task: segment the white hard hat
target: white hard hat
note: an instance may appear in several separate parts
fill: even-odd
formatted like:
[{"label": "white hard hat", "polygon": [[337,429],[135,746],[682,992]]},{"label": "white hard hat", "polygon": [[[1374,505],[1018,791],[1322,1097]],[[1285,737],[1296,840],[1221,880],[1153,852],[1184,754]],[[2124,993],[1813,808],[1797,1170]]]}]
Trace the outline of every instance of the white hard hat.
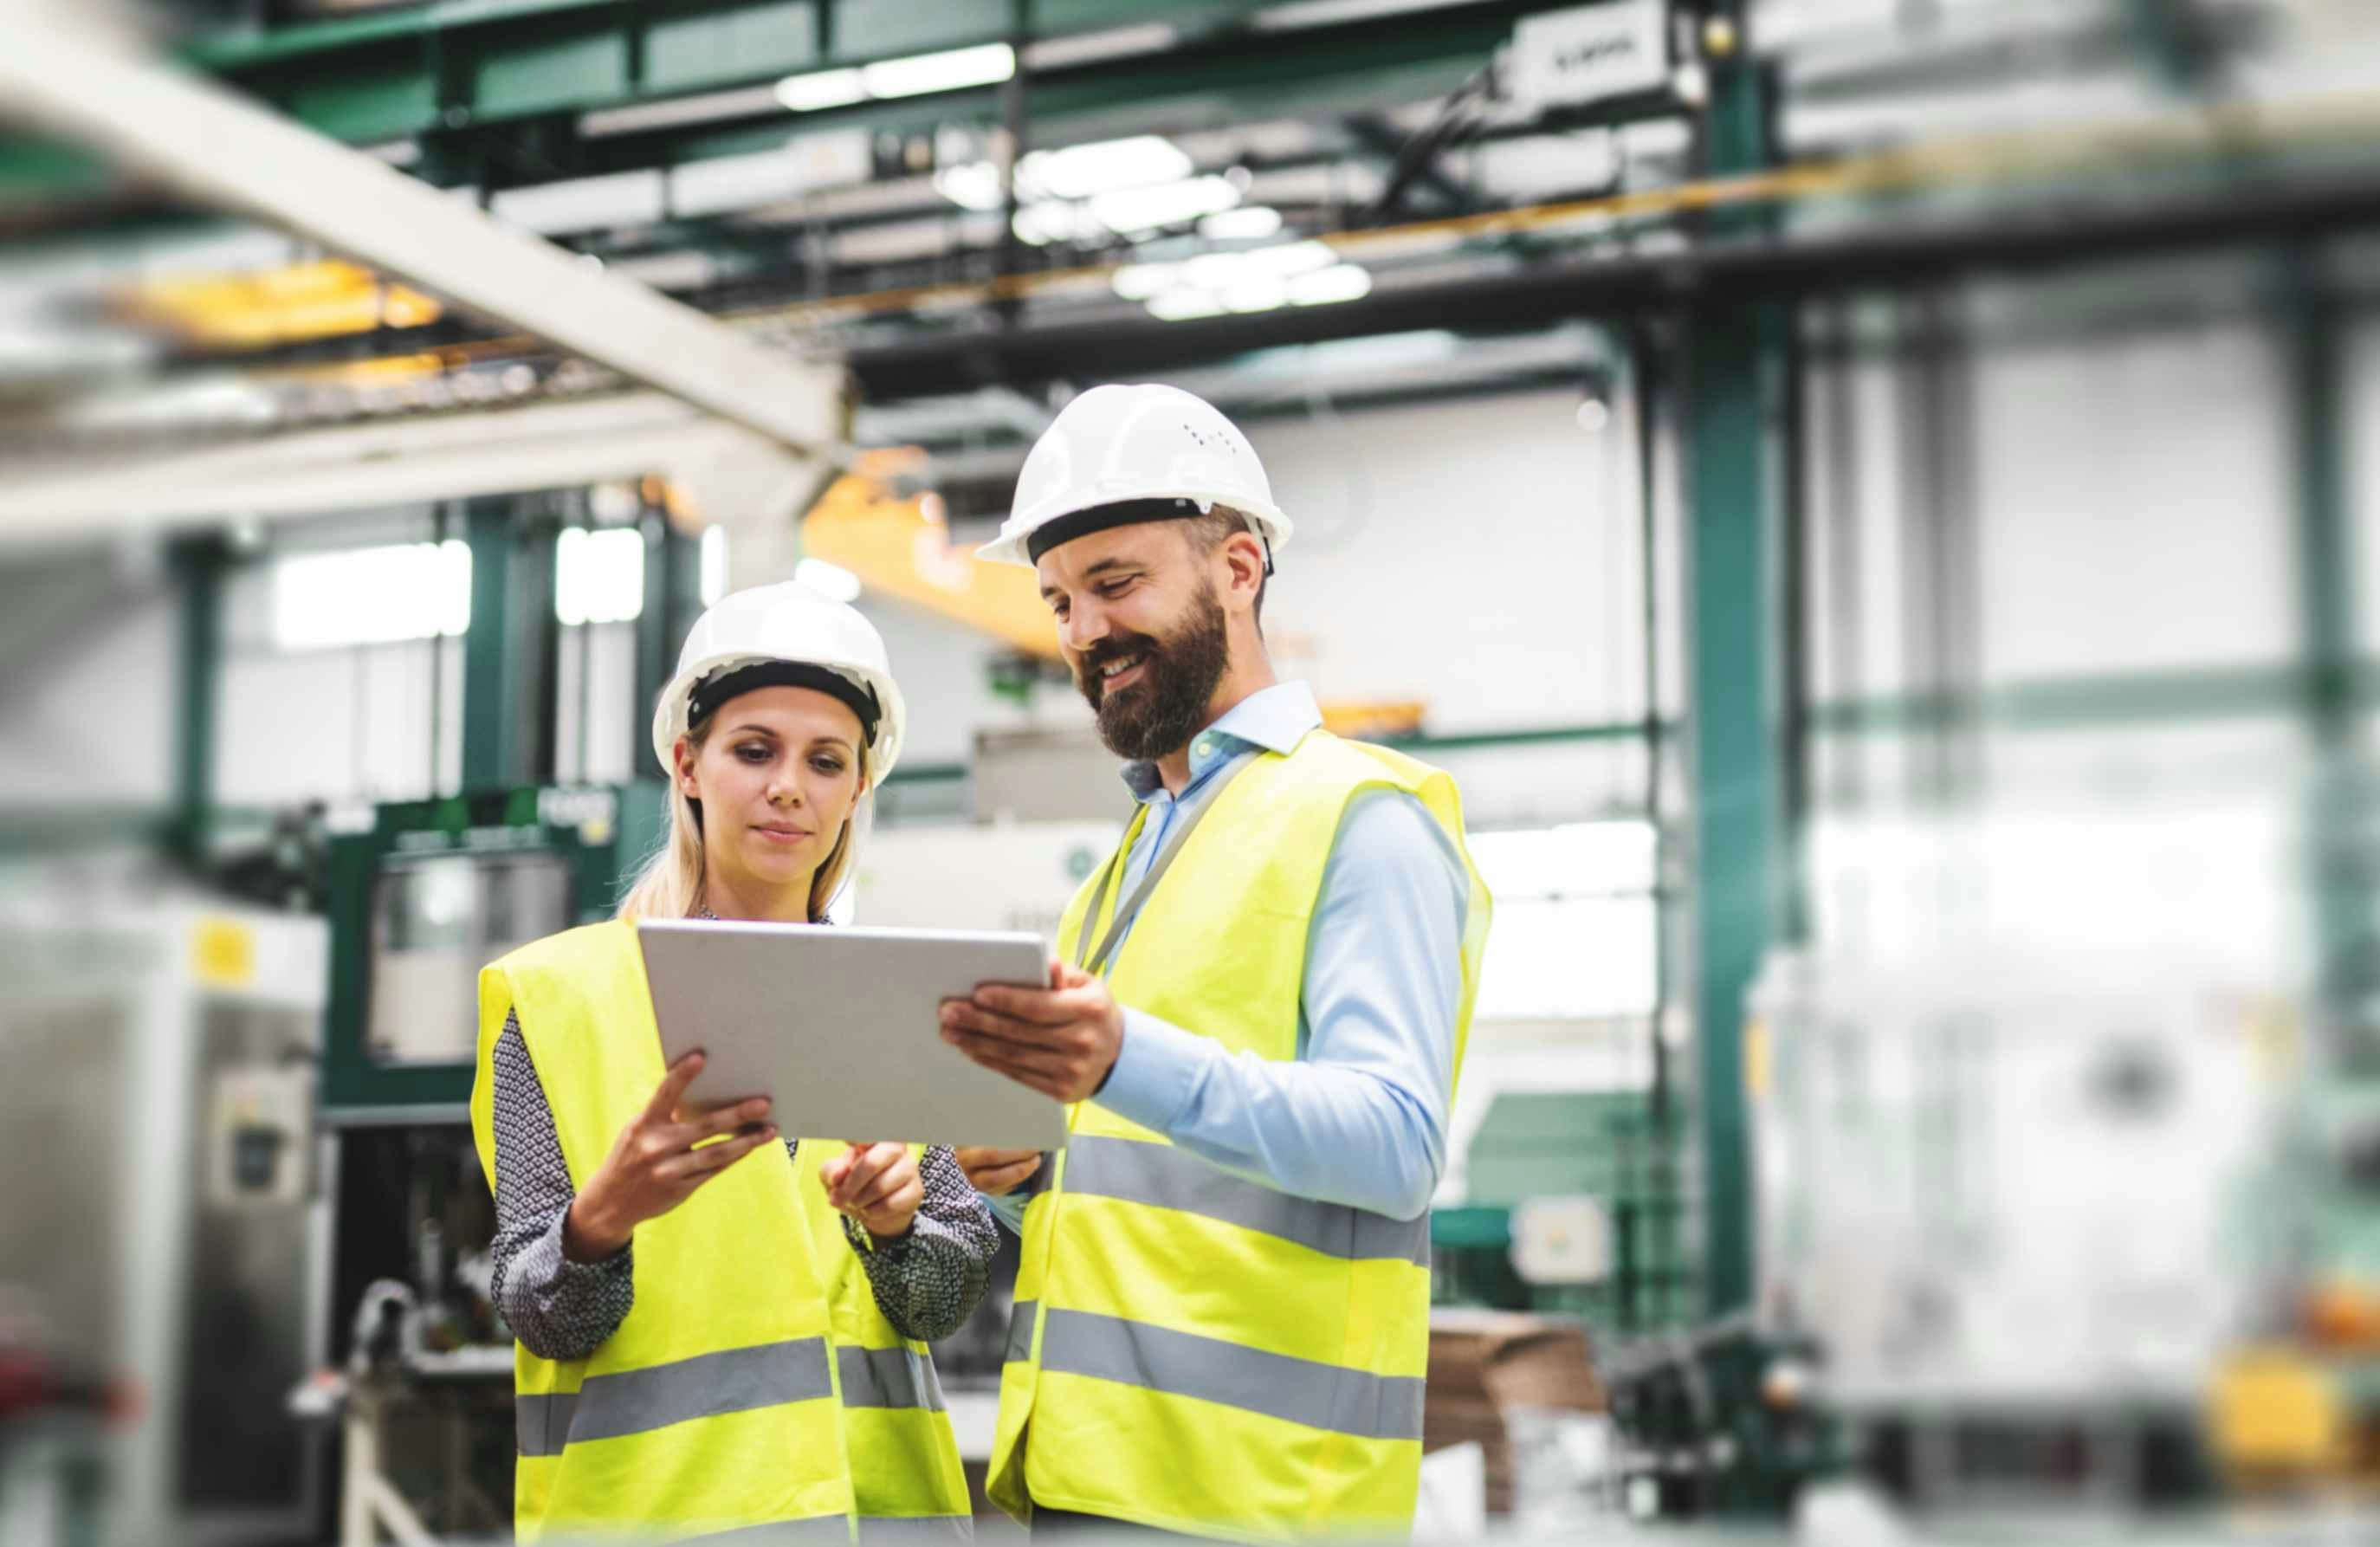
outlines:
[{"label": "white hard hat", "polygon": [[1069,403],[1034,445],[1020,472],[1011,514],[997,538],[978,550],[983,559],[1031,566],[1047,546],[1109,526],[1165,518],[1164,501],[1203,513],[1220,504],[1245,515],[1271,552],[1285,546],[1293,527],[1275,505],[1262,465],[1244,434],[1212,405],[1187,392],[1157,384],[1095,387]]},{"label": "white hard hat", "polygon": [[791,581],[747,589],[724,597],[698,618],[685,642],[676,672],[657,702],[653,725],[653,748],[664,769],[674,774],[674,748],[696,716],[695,701],[753,667],[778,666],[790,670],[748,678],[754,687],[784,683],[815,687],[844,700],[871,731],[867,763],[871,785],[883,779],[897,761],[904,732],[905,707],[878,630],[855,608]]}]

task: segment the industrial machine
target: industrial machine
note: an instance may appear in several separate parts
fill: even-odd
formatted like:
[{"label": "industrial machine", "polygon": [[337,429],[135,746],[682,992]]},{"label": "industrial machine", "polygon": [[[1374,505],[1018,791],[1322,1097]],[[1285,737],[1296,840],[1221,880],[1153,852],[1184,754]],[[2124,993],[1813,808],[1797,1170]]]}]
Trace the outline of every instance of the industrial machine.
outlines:
[{"label": "industrial machine", "polygon": [[625,873],[658,841],[665,816],[663,786],[654,783],[577,788],[533,787],[379,807],[370,830],[334,838],[327,861],[333,937],[331,1013],[322,1086],[326,1118],[336,1127],[464,1118],[476,1046],[476,983],[479,968],[516,945],[610,913]]},{"label": "industrial machine", "polygon": [[2058,1505],[2127,1504],[2203,1494],[2208,1382],[2259,1316],[2278,1266],[2277,1141],[2286,1129],[2291,1062],[2277,1040],[2272,1001],[2170,963],[2095,960],[2087,972],[1984,955],[1887,967],[1777,955],[1753,993],[1747,1069],[1755,1157],[1758,1284],[1754,1322],[1766,1346],[1807,1347],[1798,1381],[1773,1364],[1775,1398],[1826,1410],[1856,1429],[1864,1466],[1920,1508],[1949,1511],[2013,1495]]},{"label": "industrial machine", "polygon": [[320,1448],[284,1409],[281,1395],[322,1357],[327,1316],[317,1273],[292,1269],[323,1261],[328,1223],[314,1111],[329,934],[320,919],[156,895],[106,896],[70,915],[28,904],[0,914],[0,1169],[11,1178],[9,1209],[0,1219],[0,1289],[12,1354],[119,1388],[125,1416],[95,1451],[107,1474],[107,1539],[130,1544],[298,1541],[310,1536],[322,1475]]},{"label": "industrial machine", "polygon": [[623,879],[661,836],[665,789],[656,783],[587,787],[535,786],[377,807],[369,828],[333,837],[324,864],[331,925],[322,1090],[326,1189],[334,1208],[331,1248],[316,1274],[326,1326],[308,1381],[287,1383],[291,1408],[339,1430],[345,1461],[337,1521],[342,1541],[371,1542],[377,1530],[492,1531],[509,1520],[511,1340],[488,1298],[493,1212],[468,1131],[468,1104],[476,1063],[478,969],[519,944],[611,914]]}]

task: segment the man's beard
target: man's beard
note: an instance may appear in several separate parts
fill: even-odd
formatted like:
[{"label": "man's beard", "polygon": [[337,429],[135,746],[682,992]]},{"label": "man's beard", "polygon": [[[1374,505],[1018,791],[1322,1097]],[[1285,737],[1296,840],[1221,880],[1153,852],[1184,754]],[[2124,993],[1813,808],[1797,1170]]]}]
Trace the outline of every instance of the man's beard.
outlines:
[{"label": "man's beard", "polygon": [[[1086,652],[1075,666],[1076,685],[1095,712],[1102,742],[1116,755],[1134,761],[1154,761],[1181,749],[1204,725],[1216,690],[1229,665],[1229,647],[1225,615],[1210,583],[1203,583],[1187,609],[1187,620],[1162,640],[1137,634],[1111,634]],[[1136,655],[1143,659],[1140,680],[1112,694],[1107,692],[1099,672],[1111,662]]]}]

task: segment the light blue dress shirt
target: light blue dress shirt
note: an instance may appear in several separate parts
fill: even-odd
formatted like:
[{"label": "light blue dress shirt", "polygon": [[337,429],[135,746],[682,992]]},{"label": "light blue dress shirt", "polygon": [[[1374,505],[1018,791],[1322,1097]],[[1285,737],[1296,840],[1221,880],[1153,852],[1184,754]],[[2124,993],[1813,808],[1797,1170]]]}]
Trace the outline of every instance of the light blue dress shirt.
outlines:
[{"label": "light blue dress shirt", "polygon": [[[1211,1038],[1125,1005],[1123,1048],[1098,1102],[1230,1172],[1284,1192],[1411,1220],[1426,1212],[1441,1172],[1453,1075],[1468,881],[1457,851],[1421,802],[1401,790],[1363,792],[1343,815],[1310,923],[1294,1063],[1231,1054]],[[1193,740],[1188,785],[1178,798],[1164,789],[1152,764],[1132,764],[1124,778],[1148,813],[1127,858],[1121,895],[1128,898],[1160,850],[1181,805],[1261,749],[1288,753],[1321,717],[1306,686],[1285,682],[1249,696]],[[1017,1229],[1030,1188],[990,1200],[1005,1224]]]}]

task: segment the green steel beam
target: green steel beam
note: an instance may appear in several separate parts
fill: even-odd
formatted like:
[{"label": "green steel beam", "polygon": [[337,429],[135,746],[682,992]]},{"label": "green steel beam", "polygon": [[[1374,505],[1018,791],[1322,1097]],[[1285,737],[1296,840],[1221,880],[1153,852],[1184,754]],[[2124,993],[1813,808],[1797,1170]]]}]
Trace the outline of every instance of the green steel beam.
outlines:
[{"label": "green steel beam", "polygon": [[[1172,117],[1219,123],[1280,116],[1290,101],[1302,115],[1349,111],[1422,99],[1449,91],[1490,61],[1526,6],[1493,5],[1442,16],[1420,15],[1398,28],[1350,39],[1342,28],[1216,43],[1032,79],[1027,143],[1056,144],[1139,129]],[[776,150],[797,130],[856,127],[888,132],[913,131],[945,123],[997,124],[1000,115],[999,91],[988,89],[912,100],[874,103],[831,112],[783,115],[646,136],[625,135],[590,142],[584,148],[589,172],[652,164],[659,144],[670,163]]]},{"label": "green steel beam", "polygon": [[[199,41],[184,50],[191,63],[232,80],[332,136],[359,143],[767,84],[785,75],[1012,38],[1014,0],[951,0],[928,7],[805,0],[718,0],[641,6],[605,0],[493,0]],[[1034,79],[1036,124],[1072,114],[1147,114],[1150,103],[1186,98],[1278,108],[1281,86],[1299,87],[1301,106],[1316,107],[1305,88],[1333,88],[1351,104],[1409,99],[1444,89],[1479,68],[1510,36],[1513,19],[1546,2],[1474,5],[1365,23],[1252,34],[1235,29],[1258,6],[1251,1],[1167,6],[1142,0],[1035,0],[1032,35],[1044,38],[1161,18],[1184,36],[1182,47]],[[639,152],[637,164],[779,145],[795,128],[925,126],[964,119],[997,122],[996,91],[985,89],[802,115],[771,113],[743,133],[623,137]],[[539,158],[564,175],[599,168],[600,156],[578,167],[540,145]],[[1378,78],[1382,90],[1348,88],[1367,75]],[[656,140],[684,149],[656,159]]]},{"label": "green steel beam", "polygon": [[445,3],[388,10],[379,14],[316,21],[273,29],[239,29],[201,35],[182,45],[181,54],[191,62],[212,70],[227,70],[295,59],[347,54],[362,46],[402,41],[420,41],[528,18],[554,18],[558,13],[618,10],[620,0],[449,0]]},{"label": "green steel beam", "polygon": [[[492,0],[203,39],[186,46],[184,56],[326,134],[357,144],[419,136],[421,175],[432,182],[502,185],[670,165],[713,156],[774,151],[798,131],[852,128],[905,136],[953,123],[997,124],[1000,91],[990,88],[797,115],[765,107],[742,117],[583,140],[572,120],[577,113],[769,84],[787,74],[1008,35],[1007,0],[941,6],[822,6],[812,0],[696,0],[637,6],[615,0]],[[1160,18],[1181,34],[1174,49],[1033,76],[1030,139],[1055,144],[1142,129],[1155,117],[1197,126],[1277,116],[1287,100],[1307,114],[1356,114],[1446,92],[1491,61],[1521,16],[1548,7],[1549,0],[1500,0],[1269,34],[1245,28],[1253,0],[1168,6],[1150,0],[1035,0],[1031,27],[1039,38]],[[13,141],[0,142],[0,179],[51,200],[105,184],[106,169],[73,166]]]},{"label": "green steel beam", "polygon": [[1381,744],[1415,754],[1645,739],[1655,734],[1656,726],[1642,719],[1615,722],[1506,731],[1438,735],[1426,734],[1378,737]]},{"label": "green steel beam", "polygon": [[700,609],[699,542],[679,532],[658,509],[647,512],[642,527],[645,539],[644,596],[635,632],[634,697],[628,717],[631,740],[629,766],[644,777],[663,777],[663,772],[651,763],[650,727],[654,705],[675,671],[679,652]]},{"label": "green steel beam", "polygon": [[[1809,729],[1827,736],[1933,734],[1955,725],[1977,725],[1998,732],[2042,733],[2261,718],[2311,713],[2318,719],[2338,711],[2329,700],[2343,688],[2357,705],[2369,705],[2380,682],[2380,662],[2351,660],[2344,653],[2331,656],[2327,665],[2213,666],[2176,670],[2034,679],[1998,685],[1969,696],[1936,691],[1819,701],[1807,707]],[[2319,582],[2325,589],[2338,577],[2325,573]],[[2315,576],[2305,575],[2301,584],[2314,591]]]},{"label": "green steel beam", "polygon": [[471,601],[469,625],[465,637],[462,717],[462,786],[466,792],[495,788],[507,782],[506,734],[512,708],[507,688],[506,664],[513,535],[511,504],[504,500],[470,501],[465,512],[465,537],[470,552]]},{"label": "green steel beam", "polygon": [[173,566],[178,579],[180,648],[177,653],[176,742],[175,812],[171,826],[174,847],[186,861],[200,864],[208,855],[214,820],[214,764],[222,676],[223,636],[223,592],[231,560],[221,538],[205,535],[180,540],[172,550]]},{"label": "green steel beam", "polygon": [[[298,60],[341,58],[390,43],[457,46],[480,35],[518,30],[518,22],[565,28],[578,14],[625,23],[668,39],[675,29],[722,20],[747,44],[761,44],[796,30],[807,40],[805,63],[844,65],[997,41],[1010,35],[1012,0],[940,0],[936,5],[898,5],[854,0],[662,0],[659,4],[627,5],[619,0],[447,0],[375,16],[319,21],[272,29],[237,29],[200,36],[183,45],[182,56],[206,69],[228,72]],[[1264,0],[1035,0],[1035,35],[1050,38],[1157,20],[1178,27],[1214,25],[1264,8]],[[744,74],[770,67],[773,56],[763,53],[747,56]]]},{"label": "green steel beam", "polygon": [[[1703,1291],[1707,1313],[1721,1316],[1748,1305],[1754,1284],[1746,1099],[1743,1082],[1744,996],[1775,934],[1782,857],[1774,663],[1777,642],[1779,501],[1771,376],[1791,333],[1778,309],[1732,307],[1716,300],[1690,313],[1685,350],[1684,447],[1687,459],[1693,874],[1697,1066],[1704,1216]],[[1768,164],[1771,83],[1756,64],[1739,55],[1716,67],[1703,144],[1706,170],[1722,176],[1755,171]]]},{"label": "green steel beam", "polygon": [[2345,372],[2340,321],[2328,297],[2328,279],[2317,256],[2301,251],[2288,256],[2281,268],[2283,319],[2289,382],[2290,431],[2295,455],[2292,504],[2295,510],[2303,659],[2312,676],[2312,704],[2317,734],[2325,750],[2341,750],[2351,729],[2351,669],[2357,654],[2357,615],[2349,487],[2350,449],[2342,409]]},{"label": "green steel beam", "polygon": [[557,522],[526,517],[524,501],[503,496],[465,502],[463,526],[471,554],[471,615],[465,638],[462,718],[462,783],[465,793],[501,790],[549,779],[552,774],[554,660],[553,579]]},{"label": "green steel beam", "polygon": [[2355,555],[2350,487],[2351,447],[2343,407],[2347,367],[2343,334],[2322,253],[2300,249],[2284,254],[2277,267],[2281,331],[2288,370],[2289,430],[2294,452],[2292,499],[2305,696],[2317,764],[2307,816],[2313,874],[2319,1023],[2337,1030],[2333,1052],[2341,1066],[2365,1077],[2380,1073],[2380,917],[2373,899],[2373,867],[2366,854],[2373,805],[2358,770],[2361,723]]},{"label": "green steel beam", "polygon": [[893,786],[948,782],[965,780],[972,774],[969,764],[963,762],[912,763],[905,761],[884,778],[883,783]]},{"label": "green steel beam", "polygon": [[0,210],[19,200],[42,199],[48,200],[104,193],[116,179],[103,160],[79,148],[47,140],[14,134],[0,140]]}]

